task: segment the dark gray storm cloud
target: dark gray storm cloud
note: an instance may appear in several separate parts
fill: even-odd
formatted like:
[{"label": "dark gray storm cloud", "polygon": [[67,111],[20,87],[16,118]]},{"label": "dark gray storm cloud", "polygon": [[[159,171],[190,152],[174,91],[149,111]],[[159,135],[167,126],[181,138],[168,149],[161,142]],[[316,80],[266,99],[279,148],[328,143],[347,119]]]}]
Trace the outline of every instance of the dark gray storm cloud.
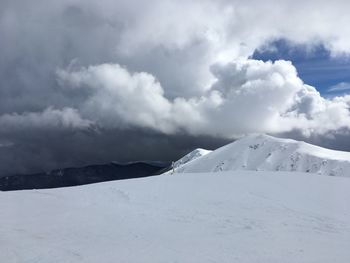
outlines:
[{"label": "dark gray storm cloud", "polygon": [[350,5],[344,0],[333,6],[326,1],[310,1],[306,3],[287,1],[278,4],[274,1],[216,1],[200,1],[66,0],[58,1],[36,0],[27,1],[11,0],[0,0],[0,174],[48,170],[54,168],[112,161],[151,160],[170,160],[178,157],[195,147],[215,148],[244,133],[263,132],[299,138],[335,148],[350,150],[350,145],[347,141],[350,124],[349,108],[350,96],[328,99],[322,98],[315,88],[304,84],[293,65],[287,61],[265,62],[248,59],[255,49],[276,38],[312,46],[321,42],[335,57],[350,53],[348,10]]},{"label": "dark gray storm cloud", "polygon": [[198,136],[194,137],[183,134],[173,136],[145,130],[120,130],[116,129],[100,130],[86,130],[82,131],[72,130],[57,131],[53,130],[42,129],[42,130],[29,131],[28,133],[21,131],[11,134],[7,134],[7,138],[16,143],[10,144],[4,144],[0,149],[0,163],[5,165],[0,165],[0,174],[4,175],[7,174],[46,171],[56,168],[78,166],[82,166],[91,164],[106,163],[113,161],[119,162],[160,160],[165,161],[169,161],[174,160],[184,155],[195,148],[199,146],[209,149],[215,149],[229,142],[227,139],[216,138],[205,136]]}]

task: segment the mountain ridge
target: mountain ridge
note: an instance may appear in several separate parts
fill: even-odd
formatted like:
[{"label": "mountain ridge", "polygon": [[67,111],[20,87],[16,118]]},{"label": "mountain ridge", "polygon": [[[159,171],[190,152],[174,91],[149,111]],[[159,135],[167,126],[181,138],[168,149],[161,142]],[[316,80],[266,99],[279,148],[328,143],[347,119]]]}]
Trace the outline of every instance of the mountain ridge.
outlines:
[{"label": "mountain ridge", "polygon": [[294,171],[334,176],[350,176],[347,171],[350,171],[350,152],[345,152],[332,150],[309,144],[305,142],[288,139],[278,138],[263,134],[252,134],[246,136],[207,154],[185,164],[177,168],[175,172],[179,173],[188,172],[212,172],[238,170],[282,171]]}]

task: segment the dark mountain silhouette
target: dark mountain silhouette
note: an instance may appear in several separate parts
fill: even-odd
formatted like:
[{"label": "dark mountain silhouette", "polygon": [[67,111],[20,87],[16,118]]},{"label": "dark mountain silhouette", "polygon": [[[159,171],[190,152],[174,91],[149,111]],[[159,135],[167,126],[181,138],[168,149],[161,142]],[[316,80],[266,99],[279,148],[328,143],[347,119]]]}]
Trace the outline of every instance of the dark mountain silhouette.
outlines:
[{"label": "dark mountain silhouette", "polygon": [[168,163],[154,162],[137,162],[133,163],[121,164],[116,163],[112,163],[97,165],[92,165],[76,168],[69,168],[53,170],[53,171],[45,173],[25,174],[0,177],[0,190],[5,191],[16,190],[37,189],[55,188],[82,185],[107,181],[146,177],[160,174],[165,171],[169,165]]}]

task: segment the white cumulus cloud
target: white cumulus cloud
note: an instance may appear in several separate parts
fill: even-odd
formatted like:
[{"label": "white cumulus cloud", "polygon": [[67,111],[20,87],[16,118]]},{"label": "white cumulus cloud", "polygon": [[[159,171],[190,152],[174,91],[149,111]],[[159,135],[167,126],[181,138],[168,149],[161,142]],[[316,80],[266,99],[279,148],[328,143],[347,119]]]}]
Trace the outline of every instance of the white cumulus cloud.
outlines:
[{"label": "white cumulus cloud", "polygon": [[215,64],[211,68],[215,81],[207,92],[200,96],[189,98],[178,97],[173,99],[168,99],[160,83],[151,74],[143,72],[137,73],[131,73],[126,69],[117,64],[104,64],[80,69],[75,71],[67,70],[59,70],[57,74],[62,86],[74,89],[90,90],[89,95],[78,109],[82,116],[102,126],[113,127],[133,126],[150,128],[159,131],[170,134],[182,131],[194,134],[221,136],[229,138],[237,134],[260,131],[260,132],[277,133],[299,130],[305,135],[319,134],[343,128],[350,128],[349,97],[339,97],[331,99],[324,99],[314,87],[304,84],[297,74],[295,67],[288,61],[265,62],[254,60],[239,60],[228,64]]}]

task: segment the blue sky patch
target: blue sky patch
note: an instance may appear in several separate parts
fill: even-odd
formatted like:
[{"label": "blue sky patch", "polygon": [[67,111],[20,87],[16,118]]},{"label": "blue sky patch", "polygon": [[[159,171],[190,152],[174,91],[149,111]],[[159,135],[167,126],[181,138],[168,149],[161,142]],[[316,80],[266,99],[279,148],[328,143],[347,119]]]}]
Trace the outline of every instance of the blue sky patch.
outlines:
[{"label": "blue sky patch", "polygon": [[252,58],[265,61],[270,60],[274,61],[279,59],[290,60],[297,69],[300,77],[305,83],[315,87],[325,96],[335,96],[350,93],[350,58],[338,58],[332,57],[329,51],[321,44],[314,46],[311,48],[304,45],[297,45],[282,39],[281,40],[273,41],[268,45],[260,48],[255,51]]}]

